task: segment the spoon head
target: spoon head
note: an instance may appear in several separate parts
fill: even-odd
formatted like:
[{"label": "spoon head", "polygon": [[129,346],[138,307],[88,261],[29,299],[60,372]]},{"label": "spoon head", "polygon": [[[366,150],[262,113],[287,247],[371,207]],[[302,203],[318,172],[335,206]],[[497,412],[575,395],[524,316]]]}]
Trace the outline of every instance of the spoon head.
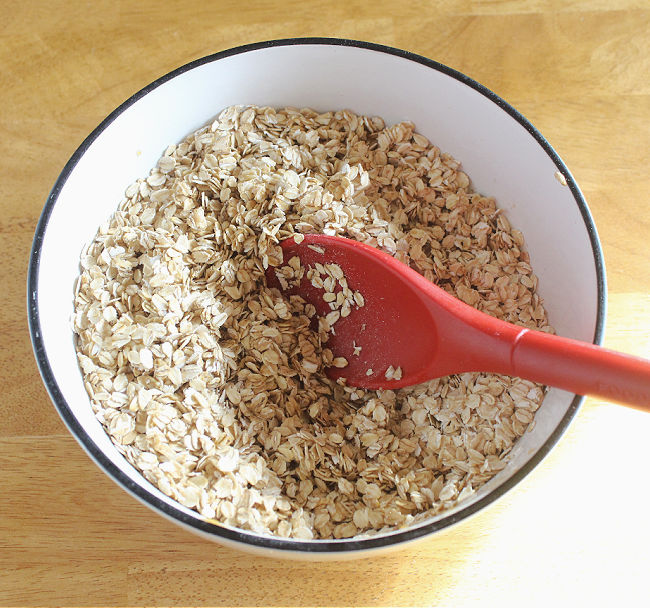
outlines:
[{"label": "spoon head", "polygon": [[[343,367],[330,367],[327,372],[332,379],[345,378],[348,385],[371,389],[393,389],[416,384],[431,379],[430,363],[437,350],[437,333],[431,310],[421,292],[422,286],[433,286],[421,276],[390,256],[370,246],[344,238],[324,235],[306,235],[299,244],[291,238],[281,242],[284,256],[283,266],[267,269],[267,285],[280,289],[287,295],[299,295],[314,306],[319,316],[332,320],[327,346],[336,357],[343,357],[348,363]],[[287,280],[282,274],[295,274],[282,268],[288,265],[296,267],[298,257],[305,276],[298,281]],[[414,284],[419,278],[424,284]]]}]

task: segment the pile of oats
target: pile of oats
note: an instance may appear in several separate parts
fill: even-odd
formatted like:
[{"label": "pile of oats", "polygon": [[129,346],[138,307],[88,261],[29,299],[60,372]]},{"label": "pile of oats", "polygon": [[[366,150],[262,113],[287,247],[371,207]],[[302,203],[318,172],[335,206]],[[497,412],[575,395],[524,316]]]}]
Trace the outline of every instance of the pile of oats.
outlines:
[{"label": "pile of oats", "polygon": [[279,241],[293,234],[316,232],[355,238],[392,254],[467,303],[496,317],[550,332],[520,231],[511,228],[493,200],[474,192],[456,160],[438,150],[407,121],[387,128],[382,120],[345,111],[320,113],[311,110],[229,107],[214,122],[167,149],[150,175],[127,188],[125,199],[83,254],[73,316],[79,361],[95,413],[122,454],[159,490],[208,519],[262,534],[309,539],[350,537],[406,526],[454,506],[501,470],[514,443],[528,428],[543,398],[543,387],[518,379],[478,373],[461,374],[394,391],[369,391],[333,384],[322,371],[333,359],[322,340],[329,323],[310,329],[314,308],[294,296],[287,300],[265,285],[264,268],[282,264]]}]

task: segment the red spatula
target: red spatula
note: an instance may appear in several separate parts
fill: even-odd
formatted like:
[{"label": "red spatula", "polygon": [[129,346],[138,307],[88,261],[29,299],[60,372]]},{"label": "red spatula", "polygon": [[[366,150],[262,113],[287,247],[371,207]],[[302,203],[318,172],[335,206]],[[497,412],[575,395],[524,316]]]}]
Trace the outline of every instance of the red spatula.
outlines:
[{"label": "red spatula", "polygon": [[[650,361],[612,351],[590,344],[523,328],[494,318],[473,308],[444,291],[401,262],[373,247],[346,238],[323,235],[306,235],[299,245],[291,238],[282,242],[285,263],[297,255],[305,268],[334,264],[341,268],[351,291],[358,291],[363,297],[363,305],[352,304],[349,315],[338,319],[327,344],[336,357],[344,357],[348,363],[344,368],[330,367],[327,372],[331,378],[345,377],[348,385],[372,389],[393,389],[456,373],[480,371],[516,376],[584,395],[598,396],[650,411]],[[319,315],[324,316],[332,311],[332,306],[323,299],[324,291],[305,276],[297,287],[282,286],[273,267],[266,274],[269,286],[281,289],[288,295],[298,294],[314,305]],[[334,293],[341,289],[338,281]]]}]

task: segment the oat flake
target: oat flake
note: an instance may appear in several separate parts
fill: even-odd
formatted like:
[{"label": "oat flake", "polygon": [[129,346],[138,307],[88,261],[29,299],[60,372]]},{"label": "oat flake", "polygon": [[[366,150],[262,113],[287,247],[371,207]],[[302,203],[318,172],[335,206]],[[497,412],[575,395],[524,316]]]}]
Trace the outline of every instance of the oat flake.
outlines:
[{"label": "oat flake", "polygon": [[[81,370],[95,413],[120,452],[163,492],[209,519],[262,534],[309,539],[351,537],[407,526],[446,510],[468,496],[504,467],[510,449],[531,423],[544,395],[543,387],[527,381],[488,374],[462,374],[395,391],[365,391],[329,381],[323,367],[345,364],[327,349],[325,337],[339,319],[365,303],[335,268],[323,268],[309,278],[335,295],[331,313],[312,331],[313,308],[296,297],[287,300],[265,285],[264,270],[282,264],[281,239],[310,232],[341,235],[382,249],[481,311],[520,325],[551,332],[520,232],[513,230],[493,199],[475,193],[459,164],[404,122],[387,127],[381,119],[352,113],[236,106],[225,109],[214,122],[168,148],[152,172],[129,187],[115,214],[103,225],[83,255],[75,302],[74,326]],[[293,265],[280,270],[286,283],[299,280],[301,269]],[[401,375],[398,361],[392,376]]]}]

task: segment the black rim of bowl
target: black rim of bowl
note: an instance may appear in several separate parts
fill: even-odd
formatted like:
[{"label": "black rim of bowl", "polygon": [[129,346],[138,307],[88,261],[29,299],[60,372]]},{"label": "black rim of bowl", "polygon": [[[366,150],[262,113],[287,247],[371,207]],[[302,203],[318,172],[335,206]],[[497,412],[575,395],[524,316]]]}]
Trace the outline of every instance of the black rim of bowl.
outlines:
[{"label": "black rim of bowl", "polygon": [[565,179],[580,210],[591,242],[598,283],[598,308],[594,343],[600,344],[602,340],[606,303],[605,271],[602,251],[596,229],[586,202],[569,170],[549,143],[525,117],[493,92],[464,74],[435,61],[410,52],[378,44],[347,39],[325,38],[291,38],[254,43],[226,50],[195,60],[164,75],[133,95],[107,116],[82,143],[64,167],[49,195],[37,226],[31,251],[28,275],[28,316],[31,339],[37,363],[45,385],[56,408],[69,429],[95,462],[116,482],[150,507],[196,531],[245,545],[288,552],[341,554],[391,546],[424,537],[446,528],[483,509],[510,490],[541,462],[565,431],[584,398],[576,395],[566,413],[545,443],[517,472],[483,498],[436,521],[382,536],[359,539],[304,541],[261,536],[249,532],[223,527],[190,515],[158,498],[141,486],[135,483],[102,452],[74,416],[59,388],[49,363],[41,333],[37,294],[39,268],[43,238],[54,206],[65,182],[85,152],[94,141],[119,115],[145,95],[167,81],[195,67],[234,55],[272,47],[298,45],[327,45],[359,48],[400,57],[423,65],[452,77],[479,92],[505,111],[531,134],[552,160]]}]

